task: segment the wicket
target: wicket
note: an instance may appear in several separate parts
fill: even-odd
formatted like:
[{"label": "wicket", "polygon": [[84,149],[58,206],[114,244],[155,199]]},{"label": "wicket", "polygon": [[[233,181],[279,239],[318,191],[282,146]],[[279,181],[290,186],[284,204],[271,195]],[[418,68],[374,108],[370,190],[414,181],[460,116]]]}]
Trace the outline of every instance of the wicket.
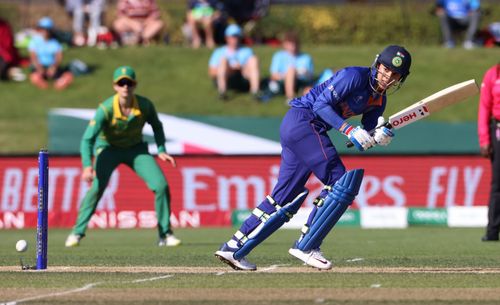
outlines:
[{"label": "wicket", "polygon": [[48,180],[49,168],[48,151],[44,149],[40,149],[38,160],[39,168],[38,193],[37,237],[36,246],[37,261],[36,264],[36,269],[39,270],[47,269],[48,222]]}]

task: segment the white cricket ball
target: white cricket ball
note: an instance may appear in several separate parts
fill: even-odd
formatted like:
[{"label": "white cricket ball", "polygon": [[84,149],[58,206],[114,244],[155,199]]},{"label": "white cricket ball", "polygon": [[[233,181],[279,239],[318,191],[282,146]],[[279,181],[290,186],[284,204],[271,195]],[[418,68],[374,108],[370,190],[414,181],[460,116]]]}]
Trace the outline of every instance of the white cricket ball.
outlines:
[{"label": "white cricket ball", "polygon": [[19,240],[18,242],[17,240],[16,246],[16,250],[19,252],[25,252],[27,250],[28,246],[27,242],[25,241],[27,240]]}]

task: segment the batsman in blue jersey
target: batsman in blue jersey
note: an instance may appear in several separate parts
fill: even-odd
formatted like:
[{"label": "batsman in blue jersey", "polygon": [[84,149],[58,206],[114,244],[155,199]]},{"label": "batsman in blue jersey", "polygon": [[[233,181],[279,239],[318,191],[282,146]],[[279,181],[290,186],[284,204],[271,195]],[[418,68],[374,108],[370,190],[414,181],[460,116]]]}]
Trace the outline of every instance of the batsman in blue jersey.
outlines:
[{"label": "batsman in blue jersey", "polygon": [[[277,183],[270,195],[256,207],[237,232],[214,255],[236,270],[256,270],[256,265],[246,259],[247,254],[255,247],[293,217],[304,201],[308,193],[305,185],[312,172],[324,185],[324,189],[314,201],[314,207],[303,228],[300,237],[289,250],[290,254],[306,264],[319,269],[331,269],[332,263],[324,257],[320,249],[323,240],[352,202],[357,194],[363,177],[363,169],[347,171],[326,131],[333,128],[344,134],[358,150],[364,151],[376,145],[388,145],[395,134],[386,125],[382,115],[386,105],[386,90],[397,90],[403,84],[410,72],[411,54],[402,46],[390,45],[377,55],[372,67],[348,67],[337,71],[331,78],[311,89],[309,93],[290,102],[291,107],[284,117],[280,129],[280,139],[282,147],[280,170]],[[361,115],[361,126],[353,126],[346,120],[355,115]]]}]

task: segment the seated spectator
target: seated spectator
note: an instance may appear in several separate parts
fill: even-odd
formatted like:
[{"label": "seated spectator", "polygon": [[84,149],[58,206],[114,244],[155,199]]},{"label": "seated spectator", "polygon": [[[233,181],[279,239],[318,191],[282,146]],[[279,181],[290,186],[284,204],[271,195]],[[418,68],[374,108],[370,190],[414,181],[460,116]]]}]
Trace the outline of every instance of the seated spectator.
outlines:
[{"label": "seated spectator", "polygon": [[6,20],[0,19],[0,80],[6,80],[23,81],[27,78],[19,67],[21,59],[19,53],[17,49],[14,45],[14,39],[13,35],[12,30],[9,24]]},{"label": "seated spectator", "polygon": [[[105,0],[66,0],[66,11],[72,16],[73,28],[73,44],[77,46],[82,46],[86,44],[93,47],[96,43],[99,30],[101,26],[102,17],[105,6]],[[86,34],[84,30],[85,16],[87,14],[89,18],[89,24],[87,32]]]},{"label": "seated spectator", "polygon": [[218,48],[214,50],[209,61],[209,75],[216,83],[220,99],[227,100],[227,89],[234,89],[240,91],[250,91],[256,99],[260,99],[259,84],[259,77],[260,77],[258,60],[252,49],[241,45],[242,31],[238,25],[230,24],[225,31],[226,45]]},{"label": "seated spectator", "polygon": [[118,0],[117,7],[117,19],[114,21],[113,26],[114,30],[119,34],[122,44],[129,45],[135,45],[139,43],[147,45],[151,43],[153,39],[159,35],[164,26],[164,22],[161,20],[160,11],[155,0]]},{"label": "seated spectator", "polygon": [[219,3],[217,0],[190,0],[188,4],[187,22],[191,36],[191,43],[193,48],[199,48],[202,41],[199,30],[200,27],[204,30],[205,44],[208,48],[212,48],[215,46],[213,25],[215,20],[220,16]]},{"label": "seated spectator", "polygon": [[34,36],[31,40],[28,47],[32,68],[32,72],[30,75],[31,82],[36,86],[42,89],[47,89],[49,85],[48,80],[54,80],[54,88],[61,90],[66,88],[73,80],[73,76],[71,72],[65,70],[61,65],[63,58],[62,46],[57,40],[53,38],[52,31],[54,24],[52,20],[48,17],[44,17],[39,20],[37,28],[38,35]]},{"label": "seated spectator", "polygon": [[453,38],[453,31],[460,30],[466,30],[463,45],[464,49],[471,49],[475,47],[474,42],[474,37],[479,26],[480,12],[480,0],[437,0],[436,7],[437,5],[436,14],[439,18],[444,41],[444,46],[447,48],[451,48],[455,47],[455,42]]},{"label": "seated spectator", "polygon": [[318,85],[324,82],[330,78],[334,75],[334,70],[331,68],[327,68],[323,70],[318,77],[314,85]]},{"label": "seated spectator", "polygon": [[285,94],[287,100],[293,99],[298,90],[304,90],[308,91],[313,84],[314,80],[314,68],[313,61],[310,55],[300,51],[300,43],[297,34],[293,32],[287,32],[284,36],[282,44],[283,49],[276,52],[273,56],[270,69],[271,77],[270,75],[269,90],[274,94]]}]

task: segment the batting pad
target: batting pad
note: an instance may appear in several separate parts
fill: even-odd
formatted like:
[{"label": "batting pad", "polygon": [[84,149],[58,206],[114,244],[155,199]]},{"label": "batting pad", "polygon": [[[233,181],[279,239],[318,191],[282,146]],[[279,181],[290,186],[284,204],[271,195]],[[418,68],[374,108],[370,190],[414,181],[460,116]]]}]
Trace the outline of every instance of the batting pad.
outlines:
[{"label": "batting pad", "polygon": [[352,203],[359,190],[363,178],[364,170],[362,169],[355,169],[344,174],[334,185],[332,189],[328,194],[322,206],[319,207],[310,227],[297,244],[297,248],[303,251],[308,251],[319,248],[323,240],[335,225],[346,210]]},{"label": "batting pad", "polygon": [[267,221],[262,220],[262,223],[254,229],[254,231],[248,234],[246,242],[233,254],[234,258],[238,260],[244,257],[254,248],[277,230],[286,222],[287,222],[295,215],[307,196],[309,191],[306,189],[293,200],[284,206],[280,208],[267,219]]}]

